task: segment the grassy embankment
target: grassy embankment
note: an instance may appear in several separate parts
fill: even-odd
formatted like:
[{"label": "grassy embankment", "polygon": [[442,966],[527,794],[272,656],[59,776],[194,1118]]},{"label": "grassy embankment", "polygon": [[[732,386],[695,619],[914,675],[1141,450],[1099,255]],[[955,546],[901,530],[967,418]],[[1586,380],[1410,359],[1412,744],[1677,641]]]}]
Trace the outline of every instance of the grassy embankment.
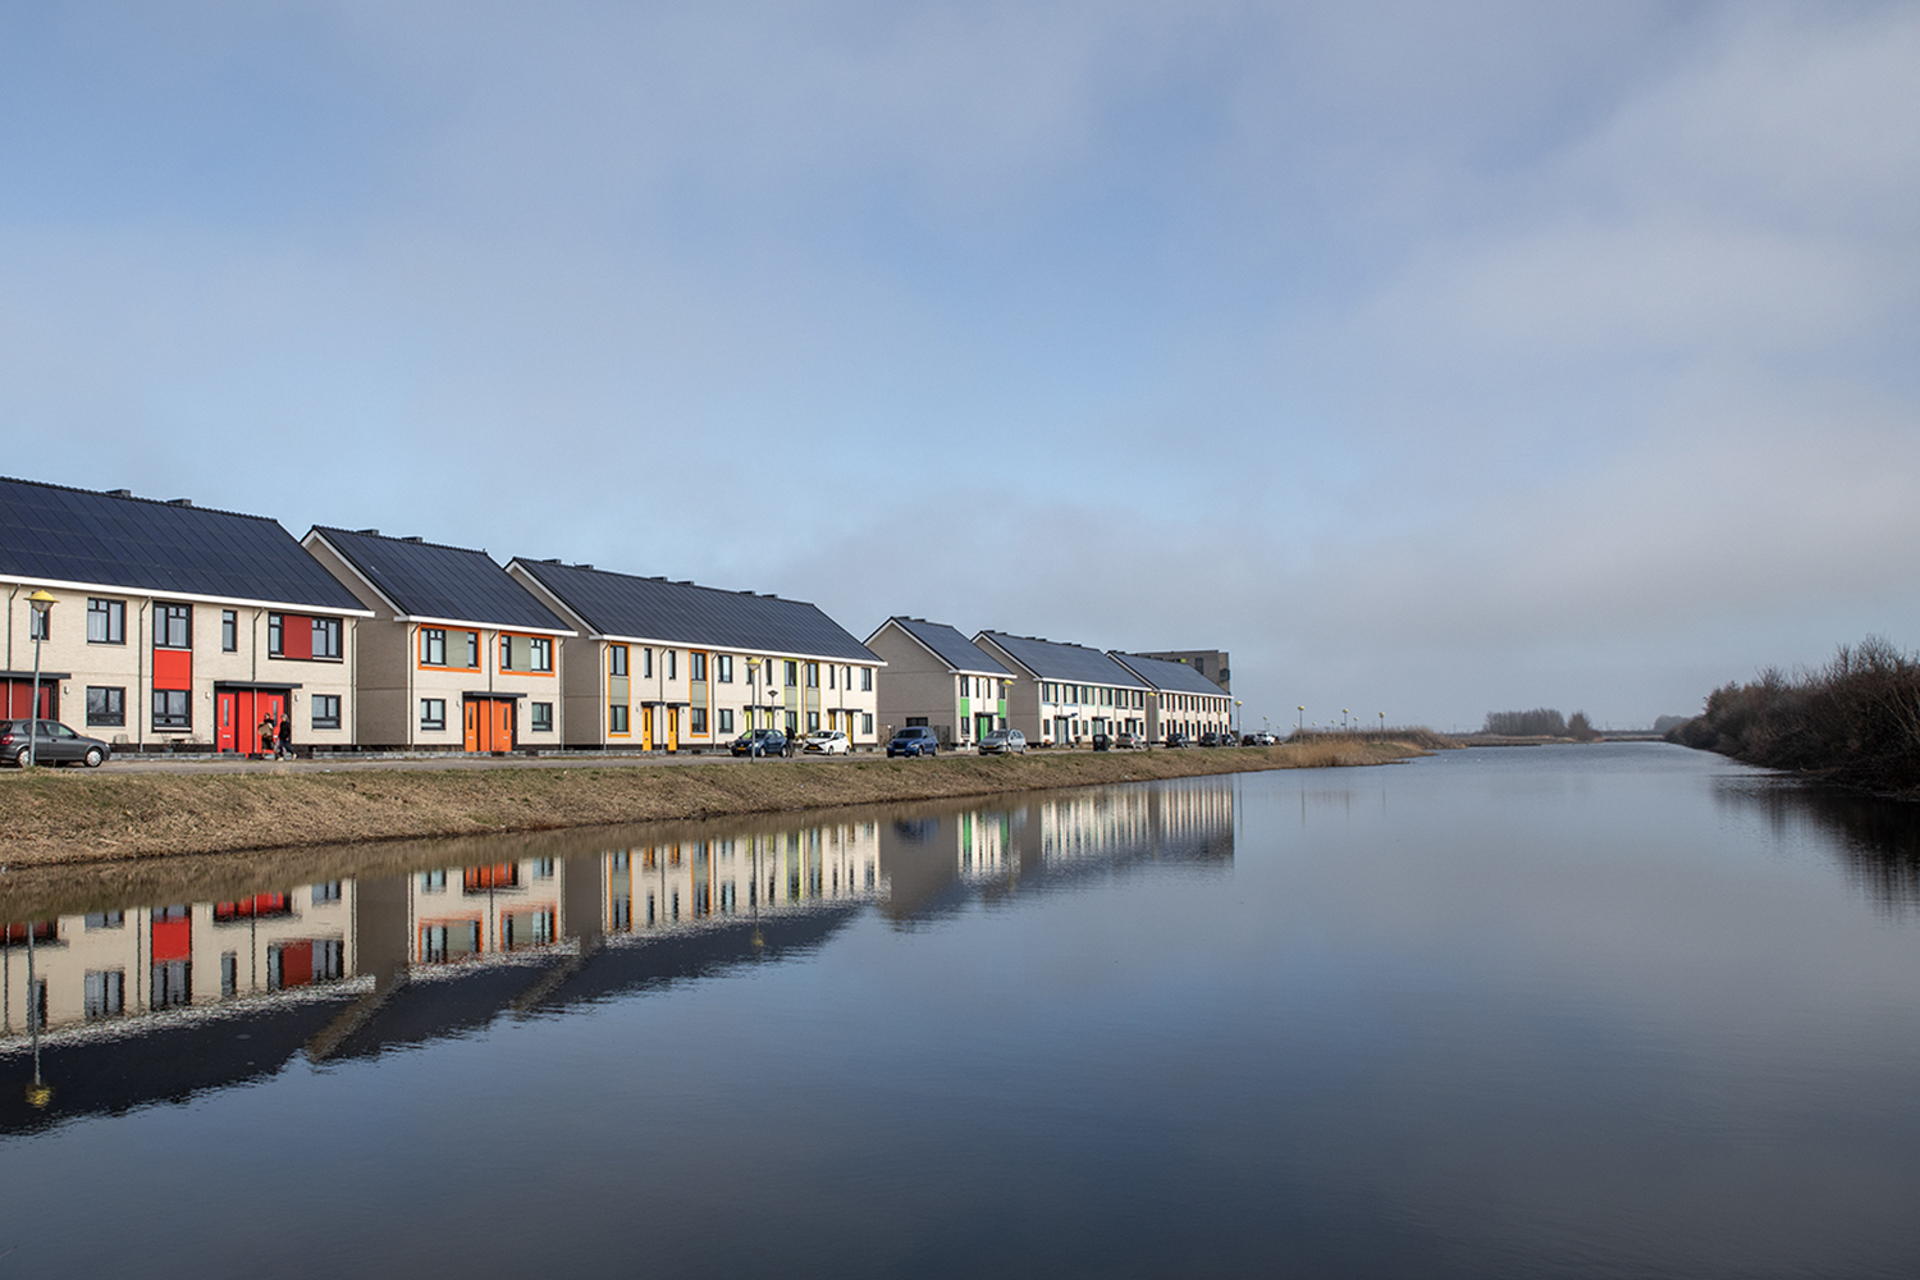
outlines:
[{"label": "grassy embankment", "polygon": [[1715,751],[1752,764],[1804,772],[1835,783],[1884,794],[1920,799],[1920,658],[1904,654],[1884,640],[1871,637],[1856,647],[1842,647],[1827,667],[1791,676],[1770,668],[1753,682],[1726,685],[1710,694],[1703,714],[1669,732],[1668,739],[1692,747]]},{"label": "grassy embankment", "polygon": [[263,774],[200,776],[42,770],[0,777],[0,829],[7,833],[0,862],[9,867],[97,862],[165,856],[597,826],[945,798],[1271,769],[1379,764],[1426,753],[1412,741],[1315,741],[1266,748],[1137,753],[1039,753],[1024,757],[954,757],[931,760],[723,763],[667,768],[631,767]]}]

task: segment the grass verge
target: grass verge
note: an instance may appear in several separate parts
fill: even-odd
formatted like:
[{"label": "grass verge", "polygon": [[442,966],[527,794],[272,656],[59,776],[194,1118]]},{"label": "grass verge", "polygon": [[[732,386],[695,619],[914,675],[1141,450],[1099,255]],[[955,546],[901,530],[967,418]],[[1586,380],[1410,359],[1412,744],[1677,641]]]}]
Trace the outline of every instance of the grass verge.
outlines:
[{"label": "grass verge", "polygon": [[419,771],[358,771],[336,774],[191,776],[42,770],[0,778],[0,829],[8,832],[0,864],[24,867],[380,841],[482,835],[944,798],[1273,769],[1381,764],[1426,753],[1410,742],[1314,742],[1271,747],[1140,753],[1046,753],[1022,757],[951,757],[932,760],[861,760],[840,764],[774,761],[661,768],[632,767]]}]

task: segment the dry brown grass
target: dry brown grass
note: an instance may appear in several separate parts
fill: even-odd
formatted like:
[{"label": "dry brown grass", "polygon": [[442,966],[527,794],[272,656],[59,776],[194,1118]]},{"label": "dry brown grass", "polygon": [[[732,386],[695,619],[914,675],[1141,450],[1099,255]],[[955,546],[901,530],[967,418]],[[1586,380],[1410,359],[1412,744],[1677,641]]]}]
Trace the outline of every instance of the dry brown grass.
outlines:
[{"label": "dry brown grass", "polygon": [[220,853],[638,823],[977,795],[1270,769],[1378,764],[1425,753],[1412,743],[1351,740],[1292,743],[1272,748],[1136,753],[1044,753],[1023,757],[862,760],[839,764],[808,762],[719,763],[669,768],[636,767],[362,772],[336,774],[195,776],[46,770],[0,777],[0,829],[9,833],[0,860],[10,867],[107,862],[181,854]]}]

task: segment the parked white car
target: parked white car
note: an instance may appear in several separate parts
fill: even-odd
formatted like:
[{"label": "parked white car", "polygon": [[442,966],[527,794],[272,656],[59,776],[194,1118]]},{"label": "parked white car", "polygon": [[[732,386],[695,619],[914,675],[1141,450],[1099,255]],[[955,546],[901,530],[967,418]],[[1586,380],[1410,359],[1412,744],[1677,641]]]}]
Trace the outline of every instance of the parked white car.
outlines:
[{"label": "parked white car", "polygon": [[846,755],[850,753],[850,742],[843,730],[821,730],[809,734],[804,741],[804,751],[809,753]]}]

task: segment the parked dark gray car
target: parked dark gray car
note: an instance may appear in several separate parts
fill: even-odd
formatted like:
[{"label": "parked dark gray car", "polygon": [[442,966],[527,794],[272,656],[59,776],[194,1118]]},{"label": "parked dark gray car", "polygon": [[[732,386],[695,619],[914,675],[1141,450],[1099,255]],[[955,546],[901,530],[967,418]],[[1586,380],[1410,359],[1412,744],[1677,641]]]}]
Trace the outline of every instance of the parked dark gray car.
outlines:
[{"label": "parked dark gray car", "polygon": [[30,726],[39,725],[30,753],[37,764],[54,765],[80,763],[88,767],[98,767],[111,756],[111,745],[103,740],[79,734],[61,722],[43,719],[36,722],[23,719],[0,721],[0,761],[22,767],[28,763],[30,752],[29,736]]}]

